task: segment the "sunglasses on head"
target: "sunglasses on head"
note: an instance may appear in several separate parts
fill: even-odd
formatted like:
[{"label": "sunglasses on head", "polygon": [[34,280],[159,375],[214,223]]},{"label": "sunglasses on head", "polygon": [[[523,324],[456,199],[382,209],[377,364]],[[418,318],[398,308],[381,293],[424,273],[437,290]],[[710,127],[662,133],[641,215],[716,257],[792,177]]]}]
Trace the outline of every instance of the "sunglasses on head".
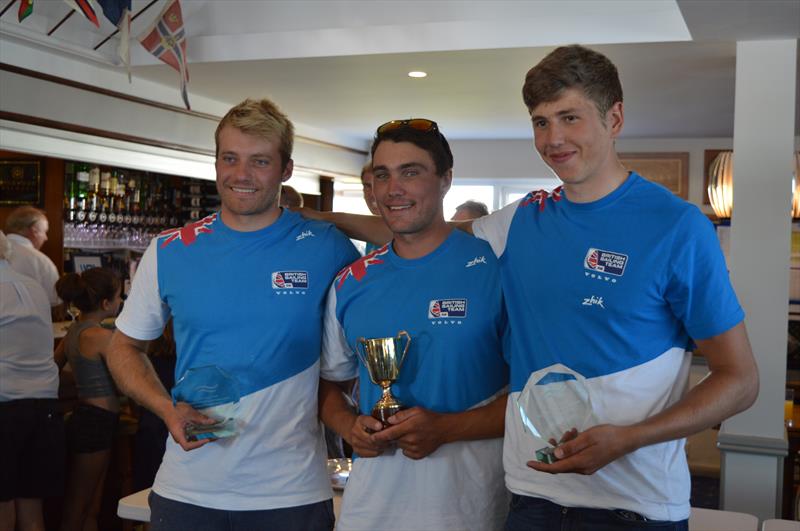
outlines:
[{"label": "sunglasses on head", "polygon": [[421,118],[412,118],[414,119],[396,120],[392,120],[383,124],[377,128],[376,137],[389,132],[405,128],[411,128],[423,132],[438,132],[438,125],[432,120]]}]

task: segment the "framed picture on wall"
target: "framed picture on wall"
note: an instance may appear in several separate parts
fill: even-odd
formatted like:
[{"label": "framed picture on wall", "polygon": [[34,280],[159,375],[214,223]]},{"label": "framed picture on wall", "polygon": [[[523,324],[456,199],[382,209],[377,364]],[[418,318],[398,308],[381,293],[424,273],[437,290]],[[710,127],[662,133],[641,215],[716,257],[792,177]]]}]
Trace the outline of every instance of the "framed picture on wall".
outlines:
[{"label": "framed picture on wall", "polygon": [[619,153],[619,159],[628,171],[634,171],[649,180],[662,185],[683,199],[688,199],[688,172],[689,152],[671,152],[657,153],[649,152],[647,153]]},{"label": "framed picture on wall", "polygon": [[0,206],[34,205],[40,208],[44,208],[43,177],[43,159],[7,159],[0,161]]}]

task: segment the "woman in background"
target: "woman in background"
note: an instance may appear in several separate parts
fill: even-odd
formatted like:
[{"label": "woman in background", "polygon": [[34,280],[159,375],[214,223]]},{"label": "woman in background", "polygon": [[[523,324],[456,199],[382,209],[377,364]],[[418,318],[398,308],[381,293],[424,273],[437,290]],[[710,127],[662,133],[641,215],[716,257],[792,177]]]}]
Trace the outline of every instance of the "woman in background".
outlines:
[{"label": "woman in background", "polygon": [[61,527],[62,531],[97,531],[97,513],[109,462],[119,415],[119,403],[117,391],[104,359],[113,332],[100,326],[101,320],[118,315],[121,302],[121,281],[112,271],[101,268],[93,268],[80,273],[65,274],[56,284],[56,291],[65,304],[75,306],[81,311],[78,320],[72,324],[56,351],[56,361],[61,368],[68,360],[74,374],[79,402],[67,422],[67,443],[70,465]]}]

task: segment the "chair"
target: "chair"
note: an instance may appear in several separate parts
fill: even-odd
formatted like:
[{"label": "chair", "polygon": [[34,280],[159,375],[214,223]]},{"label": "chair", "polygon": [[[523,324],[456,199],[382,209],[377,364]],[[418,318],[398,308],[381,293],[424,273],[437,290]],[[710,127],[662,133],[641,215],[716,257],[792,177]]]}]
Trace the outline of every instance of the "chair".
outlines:
[{"label": "chair", "polygon": [[758,518],[751,514],[728,511],[699,508],[692,507],[689,521],[689,531],[758,531]]},{"label": "chair", "polygon": [[779,519],[771,519],[763,521],[761,531],[800,531],[800,522],[796,521]]}]

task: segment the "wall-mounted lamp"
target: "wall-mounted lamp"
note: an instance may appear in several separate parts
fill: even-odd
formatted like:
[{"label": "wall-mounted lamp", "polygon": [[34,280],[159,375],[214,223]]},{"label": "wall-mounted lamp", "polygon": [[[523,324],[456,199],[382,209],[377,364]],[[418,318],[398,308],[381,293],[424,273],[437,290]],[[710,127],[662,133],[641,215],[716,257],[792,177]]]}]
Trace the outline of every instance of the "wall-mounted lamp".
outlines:
[{"label": "wall-mounted lamp", "polygon": [[792,218],[800,218],[800,152],[795,153],[795,169],[792,182],[793,195],[792,202]]},{"label": "wall-mounted lamp", "polygon": [[[718,218],[730,219],[733,207],[733,151],[722,151],[711,164],[709,172],[708,195],[713,209]],[[800,151],[795,156],[795,169],[792,181],[792,218],[800,218],[800,180],[798,176],[800,172]]]},{"label": "wall-mounted lamp", "polygon": [[708,194],[712,208],[718,217],[724,219],[730,219],[733,206],[733,151],[721,151],[713,161],[710,166],[708,188]]}]

